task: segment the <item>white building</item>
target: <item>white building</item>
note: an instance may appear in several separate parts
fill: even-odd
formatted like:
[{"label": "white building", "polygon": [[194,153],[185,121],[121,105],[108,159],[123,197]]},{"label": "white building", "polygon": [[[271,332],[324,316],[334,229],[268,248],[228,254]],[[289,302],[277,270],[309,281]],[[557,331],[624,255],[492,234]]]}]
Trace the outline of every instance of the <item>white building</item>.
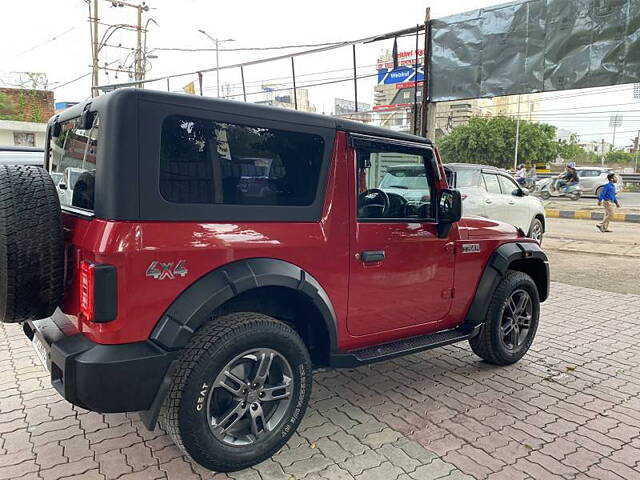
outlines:
[{"label": "white building", "polygon": [[14,146],[37,147],[44,148],[47,124],[43,123],[39,123],[5,120],[0,120],[0,146]]}]

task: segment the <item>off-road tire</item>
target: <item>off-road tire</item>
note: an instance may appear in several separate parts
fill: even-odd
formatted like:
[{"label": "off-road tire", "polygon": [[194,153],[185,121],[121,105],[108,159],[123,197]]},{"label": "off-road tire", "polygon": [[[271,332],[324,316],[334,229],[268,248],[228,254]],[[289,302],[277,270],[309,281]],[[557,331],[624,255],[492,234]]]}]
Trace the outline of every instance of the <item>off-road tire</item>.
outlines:
[{"label": "off-road tire", "polygon": [[[497,287],[492,297],[481,332],[476,336],[469,340],[470,345],[474,353],[489,363],[497,365],[510,365],[520,360],[529,349],[534,339],[539,322],[540,304],[538,291],[535,283],[529,275],[516,271],[508,271]],[[530,294],[533,309],[531,328],[525,341],[516,351],[507,350],[499,338],[501,325],[506,304],[512,293],[520,288]]]},{"label": "off-road tire", "polygon": [[[288,440],[295,431],[304,416],[311,393],[312,383],[312,367],[307,348],[298,334],[286,324],[260,313],[239,312],[225,315],[212,320],[198,331],[182,353],[169,390],[160,412],[159,423],[167,432],[177,446],[195,462],[213,471],[228,472],[240,470],[259,463],[275,454]],[[275,429],[257,443],[241,446],[229,446],[218,439],[210,432],[207,408],[197,409],[198,398],[203,397],[203,384],[211,385],[212,381],[234,356],[255,347],[274,349],[284,356],[292,367],[294,384],[291,401],[285,416]]]},{"label": "off-road tire", "polygon": [[0,321],[11,323],[44,318],[50,316],[62,300],[63,292],[64,260],[64,245],[59,198],[52,179],[44,169],[31,166],[0,166]]}]

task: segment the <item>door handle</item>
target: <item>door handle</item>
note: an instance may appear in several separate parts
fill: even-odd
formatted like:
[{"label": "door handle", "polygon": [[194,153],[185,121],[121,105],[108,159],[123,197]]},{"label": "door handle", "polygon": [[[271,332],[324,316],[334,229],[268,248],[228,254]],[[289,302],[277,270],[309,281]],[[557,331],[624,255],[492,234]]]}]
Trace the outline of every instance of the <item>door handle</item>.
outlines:
[{"label": "door handle", "polygon": [[492,203],[492,200],[491,199],[487,199],[486,198],[485,203],[490,204]]},{"label": "door handle", "polygon": [[361,259],[363,263],[371,263],[380,262],[385,259],[385,250],[379,250],[377,251],[364,251],[361,255]]}]

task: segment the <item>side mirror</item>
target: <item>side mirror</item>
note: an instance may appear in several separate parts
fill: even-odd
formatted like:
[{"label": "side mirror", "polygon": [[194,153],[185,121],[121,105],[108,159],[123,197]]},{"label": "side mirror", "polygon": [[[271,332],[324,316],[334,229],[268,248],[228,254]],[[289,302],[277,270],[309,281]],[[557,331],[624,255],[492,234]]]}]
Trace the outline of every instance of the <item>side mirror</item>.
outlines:
[{"label": "side mirror", "polygon": [[453,189],[445,189],[441,192],[438,204],[438,238],[445,238],[449,232],[452,224],[460,220],[462,215],[462,201],[460,191]]},{"label": "side mirror", "polygon": [[522,189],[521,187],[520,194],[518,195],[522,196],[526,196],[530,194],[530,193],[529,189],[523,187]]},{"label": "side mirror", "polygon": [[61,190],[67,190],[67,185],[63,182],[61,182],[58,184],[58,188]]}]

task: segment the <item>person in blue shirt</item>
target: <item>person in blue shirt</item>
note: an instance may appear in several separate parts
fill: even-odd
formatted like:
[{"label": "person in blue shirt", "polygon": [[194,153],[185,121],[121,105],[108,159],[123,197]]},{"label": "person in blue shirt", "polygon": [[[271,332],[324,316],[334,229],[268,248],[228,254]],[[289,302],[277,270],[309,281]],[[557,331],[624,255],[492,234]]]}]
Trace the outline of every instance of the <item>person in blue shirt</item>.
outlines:
[{"label": "person in blue shirt", "polygon": [[602,188],[598,198],[598,206],[601,206],[604,202],[605,214],[602,223],[596,224],[596,227],[602,232],[612,232],[609,229],[609,224],[614,215],[614,205],[620,209],[620,205],[617,198],[616,193],[615,183],[617,183],[617,179],[615,173],[610,173],[606,176],[609,182]]}]

